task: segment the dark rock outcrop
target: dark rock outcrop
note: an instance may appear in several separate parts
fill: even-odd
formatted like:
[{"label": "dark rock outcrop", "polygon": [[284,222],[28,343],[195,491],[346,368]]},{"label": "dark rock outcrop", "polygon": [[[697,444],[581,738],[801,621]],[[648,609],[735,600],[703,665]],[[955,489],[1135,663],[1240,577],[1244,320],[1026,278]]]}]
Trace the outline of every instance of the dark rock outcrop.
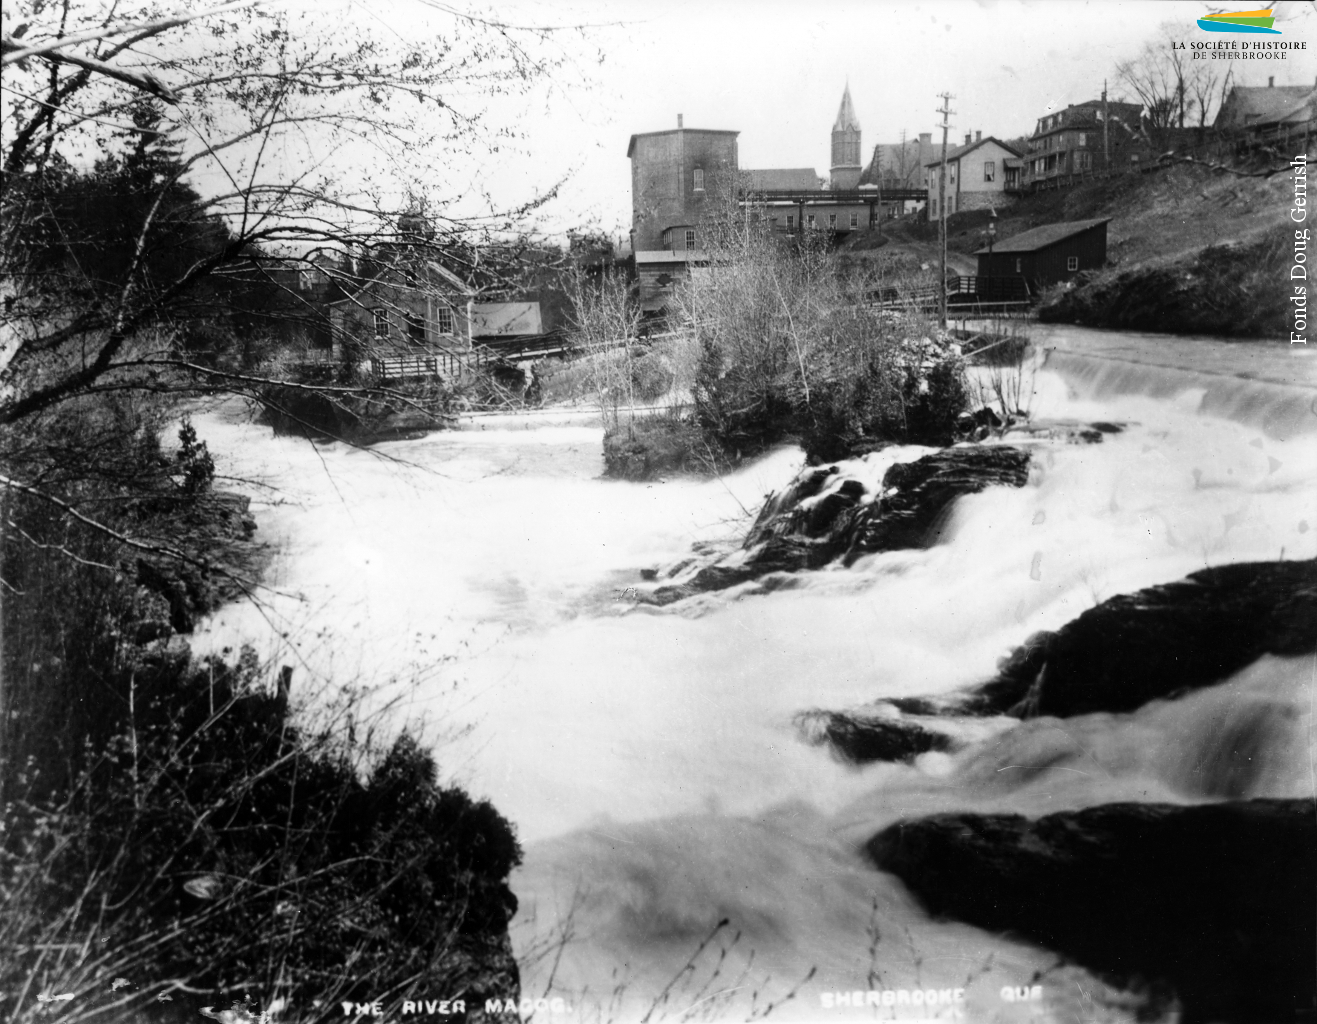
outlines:
[{"label": "dark rock outcrop", "polygon": [[805,732],[812,741],[828,743],[848,761],[906,760],[926,750],[950,749],[947,738],[936,730],[937,719],[949,716],[1067,717],[1100,712],[1128,713],[1148,703],[1219,683],[1265,655],[1294,657],[1317,652],[1317,560],[1233,564],[1203,570],[1179,581],[1116,597],[1088,610],[1056,632],[1038,632],[1001,661],[997,676],[978,687],[944,696],[897,698],[883,702],[883,712],[836,715],[846,726]]},{"label": "dark rock outcrop", "polygon": [[1038,308],[1039,321],[1132,330],[1274,338],[1285,336],[1288,299],[1285,250],[1279,235],[1269,233],[1256,241],[1206,246],[1187,259],[1182,253],[1126,269],[1081,273],[1071,288],[1055,290]]},{"label": "dark rock outcrop", "polygon": [[878,502],[865,507],[857,516],[846,557],[847,565],[863,554],[905,548],[929,547],[938,542],[948,508],[956,498],[981,491],[992,485],[1022,487],[1028,480],[1029,452],[1006,446],[973,446],[949,448],[912,462],[893,465],[884,476],[882,497]]},{"label": "dark rock outcrop", "polygon": [[142,534],[159,545],[159,550],[134,559],[131,577],[142,590],[155,596],[159,615],[144,618],[133,630],[146,643],[172,631],[184,634],[192,632],[198,619],[225,603],[245,596],[263,569],[269,556],[268,547],[252,539],[258,527],[250,512],[250,498],[230,492],[209,491],[202,494],[158,496],[152,500],[143,517]]},{"label": "dark rock outcrop", "polygon": [[454,395],[440,383],[430,382],[420,385],[400,383],[387,389],[367,387],[353,388],[341,387],[320,389],[310,386],[268,385],[258,395],[262,405],[260,421],[271,426],[275,433],[327,440],[341,440],[363,445],[400,437],[421,435],[450,426],[455,421],[451,410]]},{"label": "dark rock outcrop", "polygon": [[827,745],[841,760],[856,764],[884,761],[912,762],[920,753],[949,750],[954,745],[950,736],[932,730],[920,724],[886,717],[816,710],[799,713],[795,718],[795,724],[805,741],[817,746]]},{"label": "dark rock outcrop", "polygon": [[1312,800],[1256,800],[1192,807],[1152,804],[1113,804],[1031,820],[1009,815],[946,814],[899,823],[871,838],[866,848],[877,866],[898,876],[934,916],[957,919],[994,932],[1009,932],[1057,952],[1119,984],[1148,987],[1179,999],[1183,1024],[1208,1021],[1259,1022],[1310,1019],[1317,993],[1317,809]]},{"label": "dark rock outcrop", "polygon": [[[861,480],[849,478],[836,482],[842,469],[836,465],[805,468],[785,490],[770,498],[750,531],[740,551],[703,566],[686,579],[640,593],[642,603],[666,605],[695,594],[724,589],[770,574],[819,568],[841,558],[848,566],[863,554],[906,548],[931,547],[939,541],[949,507],[956,498],[995,486],[1023,486],[1028,478],[1029,452],[1001,445],[966,445],[945,449],[911,462],[894,464],[886,472],[878,495],[870,494]],[[669,569],[669,578],[681,570]]]},{"label": "dark rock outcrop", "polygon": [[1265,655],[1297,656],[1317,651],[1317,560],[1232,564],[1199,571],[1180,581],[1113,598],[1085,612],[1058,631],[1037,633],[1005,659],[996,678],[970,695],[960,709],[975,714],[1005,713],[1023,717],[1038,715],[1070,716],[1100,711],[1127,713],[1154,699],[1219,682]]}]

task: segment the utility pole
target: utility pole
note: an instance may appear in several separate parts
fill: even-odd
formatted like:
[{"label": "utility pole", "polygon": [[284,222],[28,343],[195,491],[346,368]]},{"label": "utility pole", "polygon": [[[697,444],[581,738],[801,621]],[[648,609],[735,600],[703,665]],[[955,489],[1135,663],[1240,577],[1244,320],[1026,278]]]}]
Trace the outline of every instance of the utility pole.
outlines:
[{"label": "utility pole", "polygon": [[949,93],[945,92],[939,95],[944,104],[936,111],[942,115],[941,127],[942,131],[941,156],[939,180],[939,250],[940,254],[939,267],[939,324],[944,330],[947,325],[947,304],[946,273],[947,253],[946,212],[947,142],[949,123],[948,118],[952,112],[949,107],[949,101],[954,97]]},{"label": "utility pole", "polygon": [[1107,101],[1107,82],[1104,78],[1102,97],[1103,143],[1104,158],[1103,169],[1105,174],[1110,175],[1109,136],[1109,117]]}]

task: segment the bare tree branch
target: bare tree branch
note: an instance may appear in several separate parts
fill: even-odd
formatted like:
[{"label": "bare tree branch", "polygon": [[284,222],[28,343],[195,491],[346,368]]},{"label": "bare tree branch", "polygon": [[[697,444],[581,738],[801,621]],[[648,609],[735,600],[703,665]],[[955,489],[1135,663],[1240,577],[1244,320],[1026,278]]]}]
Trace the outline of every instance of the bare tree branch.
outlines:
[{"label": "bare tree branch", "polygon": [[179,14],[169,18],[147,22],[108,26],[73,35],[53,38],[36,45],[24,47],[9,37],[0,42],[3,48],[3,55],[0,59],[0,66],[11,64],[33,56],[49,57],[57,51],[69,46],[129,33],[146,33],[153,34],[203,18],[269,3],[272,0],[234,0],[229,3],[200,12]]}]

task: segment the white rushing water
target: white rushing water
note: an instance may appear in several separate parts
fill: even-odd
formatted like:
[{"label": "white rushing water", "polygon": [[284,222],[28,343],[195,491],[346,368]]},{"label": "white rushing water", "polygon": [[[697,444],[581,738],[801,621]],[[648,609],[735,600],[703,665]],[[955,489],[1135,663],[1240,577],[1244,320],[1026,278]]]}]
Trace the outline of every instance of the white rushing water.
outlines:
[{"label": "white rushing water", "polygon": [[[579,1019],[744,1018],[776,1001],[774,1018],[890,1017],[894,1010],[824,1008],[825,993],[876,988],[965,988],[965,1002],[927,1015],[965,1011],[970,1019],[1058,1019],[1081,1005],[1090,1019],[1126,1019],[1116,994],[1092,1007],[1105,988],[1047,952],[958,925],[928,921],[897,881],[868,867],[856,848],[887,823],[944,809],[1009,810],[1033,815],[1123,799],[1189,802],[1231,795],[1296,796],[1312,793],[1309,740],[1312,665],[1268,658],[1220,686],[1127,714],[967,725],[981,741],[959,755],[927,754],[912,766],[848,767],[799,739],[791,720],[801,709],[848,709],[882,697],[940,692],[988,679],[1001,656],[1038,629],[1055,629],[1101,600],[1221,563],[1317,556],[1317,447],[1312,434],[1278,438],[1254,424],[1198,415],[1206,390],[1184,387],[1156,397],[1111,394],[1090,379],[1082,401],[1052,372],[1039,373],[1033,406],[1038,416],[1128,423],[1100,445],[1039,444],[1026,488],[993,490],[959,501],[941,547],[866,557],[853,567],[801,575],[769,593],[754,585],[657,610],[633,608],[626,595],[642,568],[672,563],[698,544],[735,545],[766,493],[786,485],[803,461],[797,450],[781,450],[722,480],[635,484],[601,481],[600,430],[583,426],[517,430],[511,422],[382,445],[374,453],[280,438],[225,413],[196,420],[224,473],[271,485],[252,492],[263,536],[280,547],[263,607],[232,605],[211,619],[200,645],[218,650],[249,642],[272,661],[298,665],[298,690],[355,682],[386,684],[408,716],[424,715],[445,777],[490,800],[515,823],[528,855],[513,882],[523,907],[514,928],[527,996],[558,995]],[[1252,714],[1265,741],[1243,776],[1221,744],[1222,725]],[[1044,983],[1045,1002],[1005,1003],[1001,989]],[[1002,770],[1047,763],[1056,771]]]}]

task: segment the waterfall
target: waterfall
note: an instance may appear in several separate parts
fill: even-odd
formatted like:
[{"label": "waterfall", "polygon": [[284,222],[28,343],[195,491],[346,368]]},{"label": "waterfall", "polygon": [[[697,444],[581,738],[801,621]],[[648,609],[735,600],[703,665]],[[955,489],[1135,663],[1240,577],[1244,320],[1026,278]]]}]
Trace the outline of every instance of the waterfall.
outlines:
[{"label": "waterfall", "polygon": [[[1292,378],[1243,380],[1073,352],[1057,341],[1034,385],[1037,417],[1124,425],[1097,445],[1036,441],[1028,486],[992,489],[957,502],[935,548],[868,555],[853,565],[693,598],[664,609],[636,608],[627,595],[643,569],[739,544],[766,494],[787,485],[803,459],[785,447],[723,479],[639,484],[602,481],[598,427],[468,430],[381,445],[375,453],[271,438],[225,414],[195,420],[225,473],[277,483],[278,496],[257,511],[264,532],[282,546],[265,606],[222,609],[198,640],[203,652],[252,643],[267,657],[296,658],[314,678],[378,682],[406,714],[427,716],[442,769],[514,820],[528,853],[513,883],[523,907],[513,928],[527,995],[562,997],[574,1019],[744,1018],[774,1002],[774,1017],[815,1019],[859,998],[864,1014],[986,1019],[1044,986],[1045,1019],[1062,1019],[1082,991],[1108,1000],[1110,1019],[1134,1019],[1138,1003],[1035,945],[929,917],[896,879],[872,868],[860,849],[878,830],[905,818],[952,810],[1041,814],[1125,800],[1186,804],[1235,796],[1310,796],[1311,664],[1267,658],[1214,687],[1127,714],[957,723],[958,749],[921,755],[913,764],[852,766],[801,740],[795,720],[802,709],[853,709],[884,698],[943,693],[990,678],[1000,657],[1040,629],[1056,629],[1100,601],[1223,563],[1317,556],[1317,454],[1310,386]],[[1135,338],[1138,359],[1155,360],[1156,348]]]}]

